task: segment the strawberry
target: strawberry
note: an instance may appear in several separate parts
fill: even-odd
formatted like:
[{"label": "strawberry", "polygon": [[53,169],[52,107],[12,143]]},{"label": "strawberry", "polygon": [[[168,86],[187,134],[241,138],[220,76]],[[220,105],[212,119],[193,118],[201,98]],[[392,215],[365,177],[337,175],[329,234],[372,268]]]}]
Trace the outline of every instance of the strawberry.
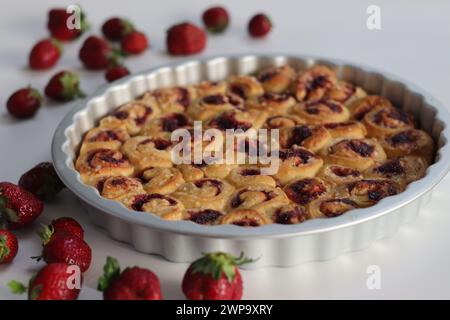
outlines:
[{"label": "strawberry", "polygon": [[42,240],[43,248],[42,255],[34,258],[38,260],[44,259],[45,262],[50,263],[60,262],[79,266],[81,271],[84,272],[89,268],[92,257],[91,249],[87,243],[81,238],[75,235],[65,231],[55,232],[53,228],[49,228],[45,225],[39,233],[39,235]]},{"label": "strawberry", "polygon": [[30,86],[30,87],[20,89],[13,93],[9,98],[7,102],[7,109],[10,114],[15,117],[21,119],[32,118],[41,106],[42,97],[38,90],[35,89]]},{"label": "strawberry", "polygon": [[94,70],[98,70],[105,69],[110,64],[113,57],[113,50],[109,43],[103,38],[95,36],[89,36],[84,42],[79,52],[79,58],[87,69]]},{"label": "strawberry", "polygon": [[[80,290],[81,289],[75,287],[77,282],[74,274],[72,270],[68,269],[70,266],[64,263],[52,263],[45,266],[34,276],[29,280],[28,297],[29,300],[77,300]],[[8,283],[8,285],[13,293],[18,294],[24,293],[27,289],[27,287],[21,283],[13,280]],[[83,281],[80,278],[80,283]]]},{"label": "strawberry", "polygon": [[14,259],[17,254],[18,250],[18,241],[15,235],[9,231],[7,230],[1,230],[0,228],[0,264],[4,264],[9,263]]},{"label": "strawberry", "polygon": [[206,254],[202,257],[191,264],[184,276],[182,283],[182,289],[186,297],[191,300],[238,300],[242,299],[243,287],[242,279],[238,267],[253,260],[245,258],[243,254],[239,257],[234,257],[229,254],[220,252]]},{"label": "strawberry", "polygon": [[145,51],[148,47],[148,41],[146,35],[142,32],[133,30],[122,37],[121,42],[121,47],[122,51],[126,54],[139,54]]},{"label": "strawberry", "polygon": [[105,74],[105,78],[108,82],[112,82],[116,80],[124,77],[129,75],[131,73],[130,72],[125,66],[121,65],[114,65],[110,67],[107,70]]},{"label": "strawberry", "polygon": [[65,232],[73,235],[82,239],[84,238],[84,230],[80,224],[74,219],[70,217],[62,217],[56,219],[52,221],[50,225],[43,228],[47,229],[43,232],[47,233],[51,233],[50,236],[54,233],[61,232]]},{"label": "strawberry", "polygon": [[80,90],[79,85],[79,77],[76,73],[69,71],[61,71],[53,76],[49,81],[45,89],[45,95],[50,98],[54,100],[64,102],[73,100],[79,97],[85,97],[84,93]]},{"label": "strawberry", "polygon": [[114,17],[109,19],[103,24],[102,28],[102,32],[105,37],[106,38],[111,41],[120,41],[124,35],[134,30],[134,27],[132,23],[127,20],[118,17]]},{"label": "strawberry", "polygon": [[16,185],[8,182],[0,182],[0,224],[7,222],[9,229],[17,229],[26,226],[35,220],[43,211],[43,202],[37,198],[31,193]]},{"label": "strawberry", "polygon": [[248,29],[249,32],[252,37],[262,37],[268,34],[272,28],[272,24],[270,20],[267,16],[267,15],[261,13],[261,14],[254,15],[249,22]]},{"label": "strawberry", "polygon": [[202,52],[206,45],[206,35],[204,31],[198,27],[190,23],[186,22],[171,27],[167,32],[167,36],[166,41],[168,52],[173,55],[188,55],[197,53]]},{"label": "strawberry", "polygon": [[35,44],[32,49],[29,56],[29,65],[31,69],[38,70],[43,70],[48,69],[54,66],[60,58],[62,51],[62,47],[59,41],[52,39],[44,39]]},{"label": "strawberry", "polygon": [[147,269],[136,267],[128,267],[121,273],[118,261],[108,256],[104,268],[104,275],[99,278],[98,283],[98,290],[102,291],[105,300],[161,300],[162,298],[159,280],[153,272]]},{"label": "strawberry", "polygon": [[208,31],[212,33],[220,33],[224,32],[227,28],[229,24],[229,15],[226,9],[222,7],[212,7],[205,11],[202,16],[202,19]]},{"label": "strawberry", "polygon": [[47,27],[53,37],[59,40],[64,41],[70,41],[75,39],[79,37],[84,32],[90,28],[86,20],[85,15],[83,11],[81,11],[80,18],[80,27],[78,30],[77,28],[69,29],[67,21],[72,22],[72,19],[74,19],[73,13],[68,13],[65,8],[56,8],[50,10],[48,16],[48,22]]},{"label": "strawberry", "polygon": [[52,163],[48,162],[44,162],[37,165],[22,175],[19,180],[18,185],[28,191],[32,193],[36,196],[43,201],[47,201],[53,199],[65,186],[59,178],[56,172]]}]

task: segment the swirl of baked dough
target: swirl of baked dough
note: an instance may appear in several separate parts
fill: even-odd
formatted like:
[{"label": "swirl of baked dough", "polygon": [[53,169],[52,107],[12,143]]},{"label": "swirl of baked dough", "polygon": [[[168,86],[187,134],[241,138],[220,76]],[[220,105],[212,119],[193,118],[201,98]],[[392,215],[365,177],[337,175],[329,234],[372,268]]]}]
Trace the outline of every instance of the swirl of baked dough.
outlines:
[{"label": "swirl of baked dough", "polygon": [[349,105],[350,115],[351,113],[351,118],[356,120],[361,121],[367,113],[375,109],[390,109],[394,108],[390,101],[383,97],[375,95],[370,95],[355,101]]},{"label": "swirl of baked dough", "polygon": [[146,102],[152,105],[156,105],[163,114],[170,113],[179,113],[184,112],[187,108],[192,102],[195,95],[195,91],[193,88],[185,87],[167,87],[165,88],[161,88],[151,91],[146,92],[142,97],[141,100]]},{"label": "swirl of baked dough", "polygon": [[407,129],[414,128],[414,121],[411,115],[399,109],[395,108],[376,108],[365,115],[363,119],[363,123],[367,129],[369,137],[380,137]]},{"label": "swirl of baked dough", "polygon": [[250,110],[254,110],[267,112],[270,115],[280,115],[284,114],[289,111],[290,108],[295,105],[296,102],[294,98],[288,94],[284,93],[266,93],[254,99],[247,100],[246,107]]},{"label": "swirl of baked dough", "polygon": [[294,69],[288,65],[284,65],[277,67],[273,66],[265,69],[258,73],[257,78],[262,85],[266,92],[280,93],[285,92],[289,89],[294,79],[295,79],[296,73]]},{"label": "swirl of baked dough", "polygon": [[297,205],[293,205],[289,204],[281,207],[276,210],[273,214],[272,219],[273,222],[279,224],[298,224],[304,222],[307,218],[307,211],[302,207]]},{"label": "swirl of baked dough", "polygon": [[207,178],[202,179],[191,182],[187,182],[171,195],[175,198],[182,202],[186,209],[211,209],[220,211],[223,210],[226,204],[234,191],[234,187],[222,180]]},{"label": "swirl of baked dough", "polygon": [[304,72],[300,74],[294,82],[293,88],[294,94],[298,101],[313,101],[321,99],[327,91],[335,86],[337,82],[336,74],[332,70],[325,66],[317,65]]},{"label": "swirl of baked dough", "polygon": [[331,135],[324,126],[320,125],[306,125],[299,125],[291,127],[281,128],[279,133],[280,137],[280,146],[283,148],[290,148],[295,145],[303,147],[312,151],[316,152],[327,146],[331,141]]},{"label": "swirl of baked dough", "polygon": [[279,151],[279,157],[281,161],[279,165],[277,173],[274,175],[281,185],[284,185],[293,180],[314,177],[323,165],[323,160],[313,153],[306,149],[299,147],[294,147],[289,149],[283,149]]},{"label": "swirl of baked dough", "polygon": [[255,98],[264,94],[264,90],[261,84],[255,77],[243,75],[231,77],[229,83],[228,88],[228,92],[232,93],[237,95],[243,99]]},{"label": "swirl of baked dough", "polygon": [[175,192],[185,182],[182,173],[176,168],[149,168],[142,173],[140,177],[144,184],[144,188],[147,193],[152,193],[169,194]]},{"label": "swirl of baked dough", "polygon": [[225,179],[232,170],[238,166],[234,164],[206,164],[204,161],[200,164],[181,164],[176,167],[181,171],[183,176],[186,181],[193,181],[204,178],[204,177],[208,178],[212,178]]},{"label": "swirl of baked dough", "polygon": [[349,167],[362,171],[375,164],[375,162],[383,161],[386,159],[386,155],[383,149],[376,139],[342,139],[344,140],[339,140],[330,146],[322,150],[320,154],[326,162]]},{"label": "swirl of baked dough", "polygon": [[86,152],[90,150],[102,148],[106,149],[119,150],[121,146],[124,142],[130,138],[128,132],[123,128],[107,128],[97,127],[88,131],[84,137],[80,150],[80,154]]},{"label": "swirl of baked dough", "polygon": [[190,129],[193,124],[192,120],[188,118],[185,114],[181,113],[168,113],[156,118],[152,120],[146,125],[142,129],[140,133],[141,136],[161,137],[170,140],[172,132],[178,129],[185,128]]},{"label": "swirl of baked dough", "polygon": [[270,221],[264,214],[252,209],[239,209],[230,212],[224,215],[221,219],[220,224],[231,224],[243,227],[256,227],[271,223]]},{"label": "swirl of baked dough", "polygon": [[227,90],[228,85],[226,81],[220,81],[216,82],[210,81],[203,81],[193,86],[194,87],[196,99],[200,99],[203,97],[212,95],[216,95],[225,94]]},{"label": "swirl of baked dough", "polygon": [[408,155],[416,155],[424,158],[429,164],[433,162],[434,154],[434,142],[430,135],[423,130],[415,129],[409,129],[388,135],[382,138],[380,142],[389,158],[393,158]]},{"label": "swirl of baked dough", "polygon": [[109,149],[94,149],[80,155],[76,161],[75,166],[79,173],[83,182],[90,185],[96,185],[100,179],[110,176],[131,176],[134,172],[134,168],[127,159],[121,152]]},{"label": "swirl of baked dough", "polygon": [[324,95],[324,99],[337,101],[347,106],[351,105],[355,101],[365,97],[367,94],[363,89],[348,82],[344,81],[339,81],[336,85],[327,91],[326,91]]},{"label": "swirl of baked dough", "polygon": [[312,201],[316,199],[322,198],[328,196],[332,193],[332,189],[333,185],[326,181],[316,177],[314,178],[308,178],[297,180],[285,186],[284,190],[289,199],[295,203],[301,205],[306,205]]},{"label": "swirl of baked dough", "polygon": [[169,196],[156,193],[150,194],[140,194],[131,196],[121,200],[124,205],[134,211],[153,213],[163,219],[168,220],[181,220],[183,217],[184,208],[183,204],[179,201]]},{"label": "swirl of baked dough", "polygon": [[294,106],[291,111],[294,114],[305,120],[308,124],[316,124],[335,123],[347,121],[349,118],[350,114],[347,108],[341,103],[336,101],[330,100],[316,100],[312,101],[300,103]]},{"label": "swirl of baked dough", "polygon": [[173,165],[171,158],[171,153],[172,141],[158,137],[154,138],[146,136],[136,136],[126,141],[122,147],[122,151],[136,168],[139,173],[148,168],[155,167],[172,167]]},{"label": "swirl of baked dough", "polygon": [[296,125],[305,124],[305,121],[301,118],[297,116],[288,114],[286,115],[278,115],[270,117],[267,119],[263,127],[263,128],[272,129],[278,129],[296,126]]},{"label": "swirl of baked dough", "polygon": [[199,210],[187,210],[184,214],[184,220],[188,220],[194,222],[198,224],[207,225],[215,225],[220,223],[221,218],[224,214],[223,212],[215,210],[209,209],[201,209]]},{"label": "swirl of baked dough", "polygon": [[217,129],[223,131],[229,129],[246,131],[251,128],[258,129],[262,127],[267,118],[267,113],[254,110],[243,111],[234,110],[230,111],[226,111],[211,119],[208,123],[209,127]]},{"label": "swirl of baked dough", "polygon": [[134,101],[125,104],[119,107],[113,111],[111,115],[104,118],[100,121],[100,127],[107,128],[123,128],[127,130],[130,135],[134,135],[138,134],[142,127],[157,115],[159,114],[159,110],[150,104],[140,101]]},{"label": "swirl of baked dough", "polygon": [[269,215],[273,213],[273,211],[282,206],[289,204],[289,200],[282,189],[265,185],[249,185],[237,190],[231,198],[228,205],[229,211],[240,209],[251,209]]},{"label": "swirl of baked dough", "polygon": [[387,179],[363,179],[356,181],[352,182],[339,186],[337,193],[345,196],[351,199],[361,207],[365,207],[370,206],[376,203],[382,199],[386,197],[398,194],[400,191],[400,187],[393,180]]},{"label": "swirl of baked dough", "polygon": [[327,123],[323,125],[328,131],[333,139],[343,138],[356,139],[364,139],[367,134],[367,130],[365,126],[361,122],[355,121],[348,121],[336,123]]},{"label": "swirl of baked dough", "polygon": [[206,121],[226,111],[237,110],[244,111],[244,103],[243,99],[238,96],[234,94],[216,94],[212,95],[205,96],[198,100],[194,103],[189,106],[187,110],[187,114],[192,118],[196,120]]},{"label": "swirl of baked dough", "polygon": [[366,177],[374,179],[392,179],[403,189],[411,182],[421,179],[424,175],[427,168],[427,164],[426,160],[418,156],[402,156],[404,157],[395,158],[376,165],[366,170],[365,175]]},{"label": "swirl of baked dough", "polygon": [[307,210],[308,214],[308,218],[330,218],[339,216],[345,213],[350,210],[355,209],[360,207],[356,202],[349,198],[339,198],[329,197],[331,198],[318,199],[313,201],[308,205]]},{"label": "swirl of baked dough", "polygon": [[238,188],[250,185],[254,185],[257,184],[262,185],[266,185],[272,187],[276,187],[277,183],[274,178],[268,175],[263,175],[261,172],[261,168],[257,166],[243,166],[233,169],[227,177],[227,180],[234,186]]},{"label": "swirl of baked dough", "polygon": [[141,194],[145,192],[141,183],[140,180],[135,178],[122,176],[113,176],[105,179],[98,188],[101,195],[105,198],[112,200],[120,200],[131,195]]},{"label": "swirl of baked dough", "polygon": [[318,177],[336,184],[346,183],[362,179],[364,175],[360,171],[352,168],[339,165],[327,164],[318,172]]}]

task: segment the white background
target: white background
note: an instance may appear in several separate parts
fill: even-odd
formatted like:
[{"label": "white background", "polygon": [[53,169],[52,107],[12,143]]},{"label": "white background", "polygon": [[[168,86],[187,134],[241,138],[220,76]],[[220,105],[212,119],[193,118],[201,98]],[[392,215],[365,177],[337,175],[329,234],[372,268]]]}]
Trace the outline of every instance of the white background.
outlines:
[{"label": "white background", "polygon": [[[207,56],[228,53],[307,53],[344,59],[373,66],[401,76],[423,87],[446,105],[450,105],[450,1],[340,1],[234,0],[224,2],[230,10],[232,23],[225,35],[209,37],[207,48],[202,55]],[[450,222],[448,193],[450,182],[447,177],[435,190],[431,204],[421,212],[420,218],[413,223],[402,228],[395,237],[377,242],[365,251],[347,254],[331,261],[305,264],[294,268],[269,268],[242,272],[244,280],[244,299],[318,299],[341,298],[347,299],[438,298],[450,298]],[[50,144],[54,129],[72,104],[63,105],[46,102],[34,119],[25,121],[16,121],[8,115],[4,106],[10,93],[30,83],[41,89],[52,74],[65,67],[81,72],[83,89],[89,94],[104,83],[102,72],[87,72],[81,69],[77,56],[82,40],[66,45],[63,58],[55,69],[47,72],[32,72],[26,69],[27,55],[33,43],[46,36],[46,12],[50,6],[71,4],[67,1],[3,1],[0,13],[0,180],[16,182],[21,174],[39,162],[50,160]],[[42,265],[28,258],[40,252],[40,244],[35,232],[39,223],[47,223],[57,216],[72,216],[81,221],[86,231],[86,239],[93,249],[93,264],[85,276],[84,287],[80,299],[102,298],[100,294],[94,290],[106,256],[111,255],[119,259],[122,265],[137,265],[152,269],[160,278],[164,297],[168,299],[183,298],[180,283],[187,264],[170,263],[159,257],[137,253],[128,245],[110,240],[103,230],[91,225],[73,195],[66,189],[54,204],[48,205],[34,227],[19,232],[20,250],[13,264],[0,267],[0,299],[14,298],[5,287],[10,278],[25,281]],[[165,53],[165,30],[172,24],[187,20],[199,23],[202,10],[217,1],[85,1],[77,0],[86,10],[94,33],[98,33],[102,22],[110,16],[119,14],[132,20],[138,27],[146,32],[150,40],[151,50],[139,57],[130,59],[126,62],[132,71],[138,71],[175,60]],[[266,40],[253,40],[247,36],[246,29],[248,18],[258,11],[267,12],[273,20],[274,30]],[[369,31],[366,27],[366,9],[371,3],[381,6],[382,31]],[[382,290],[368,290],[366,286],[367,268],[370,264],[380,266],[382,273]]]}]

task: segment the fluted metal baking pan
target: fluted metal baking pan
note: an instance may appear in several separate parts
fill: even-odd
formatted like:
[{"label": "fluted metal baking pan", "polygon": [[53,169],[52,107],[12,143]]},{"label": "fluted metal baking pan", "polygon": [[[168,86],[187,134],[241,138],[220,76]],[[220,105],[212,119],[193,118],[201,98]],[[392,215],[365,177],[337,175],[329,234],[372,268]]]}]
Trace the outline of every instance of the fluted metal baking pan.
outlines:
[{"label": "fluted metal baking pan", "polygon": [[[94,223],[105,228],[113,239],[129,243],[140,252],[158,254],[171,261],[186,262],[194,260],[203,252],[222,250],[238,254],[243,251],[250,257],[261,257],[251,267],[295,265],[306,261],[330,259],[344,252],[366,248],[375,240],[395,234],[399,226],[415,218],[424,204],[430,199],[432,189],[446,174],[450,165],[449,130],[450,118],[447,109],[422,89],[395,76],[369,68],[334,59],[325,59],[313,57],[276,55],[272,56],[247,55],[218,57],[155,68],[128,77],[100,89],[73,108],[64,118],[56,130],[52,144],[53,160],[57,171],[63,181],[80,199]],[[414,115],[420,121],[420,126],[434,137],[438,147],[435,163],[429,167],[424,178],[410,184],[403,193],[384,199],[372,207],[352,210],[339,217],[328,219],[313,219],[297,225],[280,225],[274,224],[253,228],[246,228],[233,225],[204,226],[188,221],[165,221],[152,214],[130,211],[118,202],[102,198],[96,189],[82,183],[79,174],[74,168],[74,160],[84,133],[95,125],[97,120],[119,105],[128,101],[148,90],[171,85],[182,85],[207,80],[217,81],[233,74],[248,74],[270,65],[281,65],[287,63],[301,70],[318,63],[335,67],[339,78],[356,84],[373,94],[380,94]]]}]

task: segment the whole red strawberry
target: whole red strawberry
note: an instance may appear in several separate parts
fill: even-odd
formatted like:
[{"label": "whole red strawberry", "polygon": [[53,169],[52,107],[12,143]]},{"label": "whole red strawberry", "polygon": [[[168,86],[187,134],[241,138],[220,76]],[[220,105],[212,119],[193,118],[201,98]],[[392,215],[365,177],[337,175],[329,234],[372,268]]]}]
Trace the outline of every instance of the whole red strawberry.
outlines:
[{"label": "whole red strawberry", "polygon": [[104,275],[98,279],[98,290],[102,291],[105,300],[161,300],[162,298],[159,280],[155,274],[150,270],[137,267],[127,267],[121,274],[119,264],[117,260],[108,256],[104,269]]},{"label": "whole red strawberry", "polygon": [[238,267],[243,264],[253,261],[244,257],[242,253],[240,257],[234,257],[229,254],[220,252],[206,254],[201,258],[193,262],[185,273],[182,284],[182,290],[186,297],[191,300],[241,300],[243,292],[243,285],[241,276]]},{"label": "whole red strawberry", "polygon": [[9,263],[14,259],[17,254],[18,250],[18,241],[15,235],[9,231],[0,229],[0,264],[4,264]]},{"label": "whole red strawberry", "polygon": [[27,87],[18,90],[12,94],[9,98],[7,102],[7,109],[10,114],[15,117],[21,119],[32,118],[41,106],[42,97],[38,90],[31,87]]},{"label": "whole red strawberry", "polygon": [[[78,297],[82,280],[82,274],[77,275],[71,270],[69,265],[64,263],[52,263],[43,267],[35,276],[30,279],[28,291],[28,300],[76,300]],[[21,283],[13,280],[8,283],[9,286],[12,292],[16,294],[23,294],[27,289],[27,287]]]},{"label": "whole red strawberry", "polygon": [[50,225],[45,227],[46,229],[45,233],[46,232],[51,232],[51,234],[59,232],[65,232],[73,235],[82,239],[84,238],[84,230],[80,224],[74,219],[70,217],[62,217],[56,219],[52,221]]},{"label": "whole red strawberry", "polygon": [[204,31],[198,27],[190,23],[186,22],[173,26],[169,29],[167,33],[167,37],[166,41],[168,52],[173,55],[188,55],[197,53],[202,52],[206,45],[206,35]]},{"label": "whole red strawberry", "polygon": [[218,6],[220,7],[214,7],[210,8],[204,12],[202,18],[205,25],[208,31],[212,33],[220,33],[224,32],[227,28],[229,24],[229,14],[225,8]]},{"label": "whole red strawberry", "polygon": [[84,272],[88,269],[91,263],[92,255],[91,249],[87,243],[81,238],[73,234],[64,231],[58,232],[53,232],[52,228],[44,227],[39,234],[42,240],[43,248],[42,254],[40,257],[36,257],[39,261],[42,257],[46,263],[51,263],[60,262],[79,266],[81,271]]},{"label": "whole red strawberry", "polygon": [[53,39],[44,39],[35,44],[32,49],[29,56],[29,65],[31,69],[38,70],[43,70],[48,69],[54,66],[60,58],[62,50],[61,44],[57,40]]},{"label": "whole red strawberry", "polygon": [[17,229],[25,226],[33,222],[43,211],[43,202],[29,192],[18,186],[8,182],[0,182],[0,224],[7,224],[9,229]]},{"label": "whole red strawberry", "polygon": [[44,162],[37,165],[22,175],[19,180],[18,185],[28,191],[32,193],[40,199],[44,201],[52,200],[65,186],[59,178],[56,172],[52,163],[48,162]]},{"label": "whole red strawberry", "polygon": [[123,19],[118,17],[114,17],[109,19],[103,24],[102,28],[102,32],[105,37],[106,38],[111,41],[120,41],[124,35],[134,30],[134,27],[132,23],[125,19]]},{"label": "whole red strawberry", "polygon": [[94,70],[98,70],[105,69],[110,63],[113,58],[113,52],[112,48],[108,42],[104,39],[96,36],[89,36],[84,42],[80,50],[79,54],[79,58],[87,69]]},{"label": "whole red strawberry", "polygon": [[129,75],[131,73],[130,72],[125,66],[121,65],[115,65],[108,68],[105,74],[105,78],[108,82],[112,82],[119,79]]},{"label": "whole red strawberry", "polygon": [[[56,8],[50,10],[48,16],[48,22],[47,27],[53,37],[59,40],[64,41],[69,41],[73,40],[77,38],[84,32],[90,28],[86,20],[85,15],[83,11],[81,11],[79,16],[80,20],[78,29],[75,23],[76,14],[72,13],[68,13],[65,8]],[[72,27],[72,25],[76,26],[73,28],[69,28],[69,26]]]},{"label": "whole red strawberry", "polygon": [[262,37],[268,34],[272,28],[272,24],[270,20],[267,16],[267,15],[261,13],[254,16],[251,19],[248,26],[248,30],[251,36],[254,37]]},{"label": "whole red strawberry", "polygon": [[61,71],[53,76],[49,81],[45,89],[45,95],[53,100],[62,102],[71,101],[77,98],[85,96],[80,87],[79,77],[76,73],[69,71]]},{"label": "whole red strawberry", "polygon": [[122,51],[126,54],[139,54],[145,51],[148,47],[148,42],[147,38],[145,34],[139,31],[131,31],[122,37],[121,42],[121,47]]}]

